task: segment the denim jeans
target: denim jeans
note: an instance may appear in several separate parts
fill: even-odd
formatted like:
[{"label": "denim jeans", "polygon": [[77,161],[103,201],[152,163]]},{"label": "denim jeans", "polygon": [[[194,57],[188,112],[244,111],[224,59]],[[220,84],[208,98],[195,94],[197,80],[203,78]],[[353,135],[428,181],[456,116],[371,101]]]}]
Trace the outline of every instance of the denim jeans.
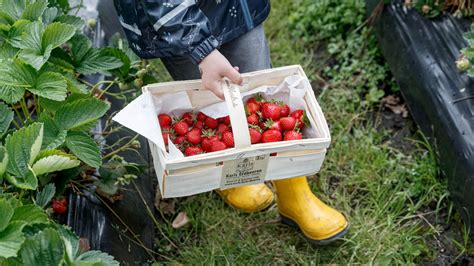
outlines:
[{"label": "denim jeans", "polygon": [[[263,25],[261,24],[249,32],[235,39],[228,43],[222,45],[218,50],[228,59],[232,66],[238,66],[241,73],[249,72],[259,70],[267,69],[271,68],[268,45],[264,33]],[[161,59],[170,74],[174,80],[182,80],[199,79],[201,76],[197,65],[193,64],[188,57],[173,57],[171,58],[163,58]]]}]

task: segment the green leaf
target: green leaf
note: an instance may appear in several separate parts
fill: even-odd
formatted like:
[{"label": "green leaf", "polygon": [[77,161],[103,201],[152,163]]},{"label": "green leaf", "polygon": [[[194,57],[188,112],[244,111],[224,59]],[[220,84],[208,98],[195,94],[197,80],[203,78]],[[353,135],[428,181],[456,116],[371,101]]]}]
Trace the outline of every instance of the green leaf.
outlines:
[{"label": "green leaf", "polygon": [[104,72],[104,71],[118,68],[122,66],[123,64],[121,60],[113,56],[110,56],[106,54],[105,50],[97,48],[93,48],[88,51],[82,59],[76,66],[76,71],[83,74],[92,74]]},{"label": "green leaf", "polygon": [[110,104],[95,98],[89,98],[85,99],[81,99],[64,105],[57,109],[55,119],[59,127],[59,128],[68,130],[79,127],[97,119],[103,116],[109,108]]},{"label": "green leaf", "polygon": [[18,52],[20,50],[16,48],[5,42],[4,44],[0,46],[0,60],[7,60],[14,57]]},{"label": "green leaf", "polygon": [[43,65],[47,62],[50,57],[52,49],[52,47],[48,46],[44,51],[40,50],[26,49],[20,50],[19,57],[21,59],[33,67],[37,70],[40,70]]},{"label": "green leaf", "polygon": [[77,63],[81,62],[86,54],[88,53],[91,48],[92,44],[89,38],[83,34],[77,34],[70,39],[71,48],[71,52],[74,58],[74,61]]},{"label": "green leaf", "polygon": [[84,20],[79,17],[75,16],[67,15],[61,15],[55,19],[55,21],[67,24],[75,27],[77,29],[75,30],[80,30],[84,27],[85,23]]},{"label": "green leaf", "polygon": [[54,121],[50,116],[46,115],[43,113],[38,120],[38,121],[43,123],[44,127],[44,133],[43,138],[42,149],[51,150],[56,148],[63,144],[67,135],[67,131],[65,130],[60,130],[57,126]]},{"label": "green leaf", "polygon": [[61,154],[56,154],[48,156],[40,159],[34,164],[32,168],[34,172],[35,172],[37,176],[45,174],[64,170],[76,167],[80,165],[80,161],[74,157],[67,154]]},{"label": "green leaf", "polygon": [[6,229],[13,215],[14,211],[14,210],[10,203],[4,198],[0,198],[0,214],[1,212],[0,219],[0,232]]},{"label": "green leaf", "polygon": [[24,26],[24,31],[22,34],[22,42],[18,44],[17,48],[25,49],[29,49],[37,52],[40,53],[43,51],[42,46],[42,37],[44,30],[44,24],[38,21],[35,21]]},{"label": "green leaf", "polygon": [[44,24],[49,24],[53,22],[58,16],[59,15],[59,11],[57,8],[53,7],[48,7],[44,12],[42,18],[42,20]]},{"label": "green leaf", "polygon": [[54,196],[56,192],[56,189],[54,184],[53,183],[49,183],[37,194],[36,199],[36,204],[41,207],[44,208],[47,206]]},{"label": "green leaf", "polygon": [[42,209],[38,206],[34,204],[27,204],[29,205],[24,205],[15,209],[13,215],[11,219],[11,222],[20,221],[18,222],[23,222],[30,225],[32,224],[43,223],[48,223],[48,217],[44,210]]},{"label": "green leaf", "polygon": [[20,251],[22,262],[26,265],[59,265],[63,258],[64,252],[64,248],[60,236],[56,230],[48,228],[43,231],[32,237],[26,239]]},{"label": "green leaf", "polygon": [[26,5],[26,0],[17,0],[13,1],[3,1],[2,4],[2,11],[10,17],[11,19],[16,20],[20,19],[24,9],[25,9]]},{"label": "green leaf", "polygon": [[15,257],[20,249],[25,239],[22,232],[23,227],[26,225],[24,222],[11,222],[6,229],[0,232],[0,257],[6,258]]},{"label": "green leaf", "polygon": [[68,132],[66,139],[66,145],[71,152],[81,160],[85,163],[91,166],[96,168],[100,167],[102,161],[100,151],[98,147],[96,142],[87,134],[82,132]]},{"label": "green leaf", "polygon": [[27,174],[26,172],[23,177],[13,176],[6,174],[5,179],[10,183],[18,188],[28,190],[34,190],[37,188],[38,184],[38,180],[35,174],[31,168],[32,167],[28,166]]},{"label": "green leaf", "polygon": [[19,48],[22,44],[23,33],[28,29],[28,25],[32,23],[31,21],[27,20],[18,20],[13,23],[13,24],[10,30],[6,39],[8,43],[9,43],[14,47]]},{"label": "green leaf", "polygon": [[122,50],[115,48],[104,48],[104,53],[108,55],[112,56],[120,60],[123,64],[121,67],[111,72],[114,74],[121,77],[121,78],[125,78],[129,75],[131,63],[129,58]]},{"label": "green leaf", "polygon": [[119,264],[114,258],[114,257],[106,253],[100,251],[92,250],[87,252],[86,252],[77,257],[75,261],[75,265],[81,265],[108,266],[118,266]]},{"label": "green leaf", "polygon": [[43,15],[43,14],[47,7],[47,1],[41,0],[37,0],[36,2],[27,4],[23,12],[22,17],[24,19],[26,19],[32,21],[36,20]]},{"label": "green leaf", "polygon": [[[1,102],[0,103],[0,136],[1,138],[8,129],[13,119],[13,111],[10,107],[5,104]],[[0,175],[1,177],[1,173]]]},{"label": "green leaf", "polygon": [[16,103],[24,96],[25,88],[29,88],[34,81],[35,77],[34,69],[22,63],[17,60],[13,61],[6,61],[0,62],[0,99],[1,99],[8,103]]},{"label": "green leaf", "polygon": [[70,260],[74,260],[74,259],[79,251],[79,238],[70,228],[63,225],[59,225],[58,230],[58,232],[61,237],[64,244],[66,254]]},{"label": "green leaf", "polygon": [[50,99],[56,101],[65,101],[67,94],[67,83],[63,76],[60,74],[52,72],[45,72],[41,74],[37,79],[34,87],[28,89],[33,93],[39,96]]},{"label": "green leaf", "polygon": [[0,144],[0,180],[1,182],[2,178],[6,171],[8,163],[8,155],[6,149],[2,146]]},{"label": "green leaf", "polygon": [[10,173],[19,177],[26,177],[30,175],[30,169],[29,167],[34,161],[41,148],[43,136],[43,123],[34,123],[26,127],[22,128],[10,135],[6,139],[6,147],[9,159],[9,161],[7,169]]},{"label": "green leaf", "polygon": [[42,42],[42,47],[44,48],[50,45],[54,48],[58,47],[68,41],[72,37],[73,37],[76,31],[75,27],[64,23],[59,22],[55,22],[48,25],[44,31]]}]

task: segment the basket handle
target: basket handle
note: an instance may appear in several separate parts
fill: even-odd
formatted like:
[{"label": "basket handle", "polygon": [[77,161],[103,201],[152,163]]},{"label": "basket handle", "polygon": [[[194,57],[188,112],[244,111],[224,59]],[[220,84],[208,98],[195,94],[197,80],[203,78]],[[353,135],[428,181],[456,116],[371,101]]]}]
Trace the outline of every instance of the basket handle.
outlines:
[{"label": "basket handle", "polygon": [[234,135],[234,140],[235,148],[245,148],[250,147],[251,144],[249,130],[242,97],[240,91],[240,86],[232,83],[226,78],[220,83],[223,91],[226,104],[229,111],[229,114]]}]

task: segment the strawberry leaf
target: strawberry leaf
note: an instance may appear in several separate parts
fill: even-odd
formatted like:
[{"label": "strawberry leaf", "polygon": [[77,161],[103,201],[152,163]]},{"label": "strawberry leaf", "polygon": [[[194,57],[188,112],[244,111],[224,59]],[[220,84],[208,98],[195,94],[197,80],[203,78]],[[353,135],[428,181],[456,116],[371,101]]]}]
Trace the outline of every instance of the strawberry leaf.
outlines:
[{"label": "strawberry leaf", "polygon": [[1,181],[4,174],[5,174],[8,163],[8,155],[5,148],[2,146],[0,146],[0,181]]},{"label": "strawberry leaf", "polygon": [[123,62],[118,58],[108,55],[105,49],[91,48],[84,56],[80,62],[76,65],[76,71],[83,74],[91,74],[100,73],[109,70],[115,69],[123,66]]},{"label": "strawberry leaf", "polygon": [[60,74],[52,72],[45,72],[40,74],[36,80],[34,87],[27,89],[37,95],[48,99],[58,101],[62,101],[66,99],[67,93],[67,83],[63,76]]},{"label": "strawberry leaf", "polygon": [[[31,172],[30,165],[33,163],[41,148],[43,137],[43,123],[34,123],[26,127],[22,128],[10,135],[6,139],[6,148],[9,159],[7,171],[17,177],[24,178],[29,178],[31,181]],[[30,184],[34,186],[31,182]]]},{"label": "strawberry leaf", "polygon": [[37,176],[58,171],[60,171],[76,167],[80,165],[80,161],[79,161],[74,157],[70,155],[57,150],[52,150],[54,151],[50,151],[51,154],[36,161],[32,167],[33,170]]},{"label": "strawberry leaf", "polygon": [[58,125],[60,129],[70,130],[87,124],[91,122],[96,120],[104,115],[109,108],[110,104],[95,98],[87,98],[85,99],[80,99],[73,102],[69,103],[63,105],[57,109],[55,118]]},{"label": "strawberry leaf", "polygon": [[13,110],[10,108],[5,104],[1,102],[0,103],[0,137],[3,136],[6,131],[9,127],[13,119]]},{"label": "strawberry leaf", "polygon": [[20,251],[21,261],[26,265],[58,265],[62,262],[64,255],[64,247],[59,236],[58,232],[51,228],[48,228],[26,239]]},{"label": "strawberry leaf", "polygon": [[72,153],[85,163],[95,168],[99,168],[102,163],[101,154],[96,142],[87,134],[83,132],[68,132],[66,139],[66,146],[70,149]]},{"label": "strawberry leaf", "polygon": [[51,201],[54,196],[56,192],[56,189],[54,183],[49,183],[37,194],[36,199],[36,204],[41,207],[43,208]]},{"label": "strawberry leaf", "polygon": [[48,25],[44,31],[44,34],[42,40],[42,45],[43,49],[50,45],[54,48],[58,47],[68,41],[75,34],[76,30],[74,26],[67,24],[59,22],[55,22]]},{"label": "strawberry leaf", "polygon": [[43,0],[36,0],[38,1],[32,3],[28,3],[23,10],[21,18],[24,19],[32,21],[36,20],[43,15],[43,14],[46,9],[48,4],[47,1]]}]

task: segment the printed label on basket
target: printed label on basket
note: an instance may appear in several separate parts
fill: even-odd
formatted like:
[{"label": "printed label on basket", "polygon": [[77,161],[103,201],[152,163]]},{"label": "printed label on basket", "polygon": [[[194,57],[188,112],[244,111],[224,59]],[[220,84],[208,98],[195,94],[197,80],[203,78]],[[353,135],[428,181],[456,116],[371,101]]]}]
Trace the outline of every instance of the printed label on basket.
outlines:
[{"label": "printed label on basket", "polygon": [[266,174],[269,159],[269,155],[262,155],[254,157],[238,159],[232,161],[228,161],[224,162],[222,175],[221,182],[221,188],[225,188],[236,187],[242,185],[248,185],[261,183],[264,181]]}]

